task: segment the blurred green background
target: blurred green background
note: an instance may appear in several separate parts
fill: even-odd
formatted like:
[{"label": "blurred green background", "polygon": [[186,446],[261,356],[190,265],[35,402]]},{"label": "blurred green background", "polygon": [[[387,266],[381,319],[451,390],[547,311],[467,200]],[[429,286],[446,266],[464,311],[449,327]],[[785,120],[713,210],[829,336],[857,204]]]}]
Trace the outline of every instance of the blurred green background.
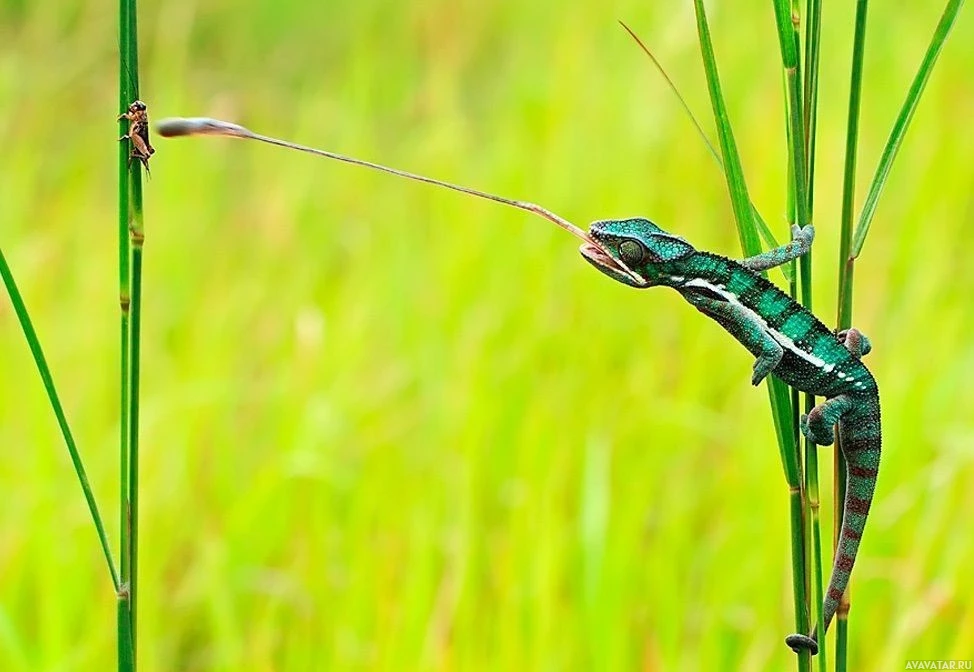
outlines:
[{"label": "blurred green background", "polygon": [[[231,140],[155,140],[157,150],[146,192],[140,655],[144,670],[749,670],[794,669],[782,638],[793,630],[786,489],[764,392],[749,385],[751,356],[671,291],[639,292],[611,282],[579,260],[575,240],[540,219],[497,205],[275,148]],[[653,47],[708,128],[712,128],[690,2],[345,2],[153,0],[140,6],[142,94],[152,116],[209,115],[244,123],[253,129],[540,203],[577,222],[641,213],[707,249],[739,256],[724,180],[671,93],[615,20],[624,19]],[[974,25],[967,13],[948,43],[890,180],[856,276],[855,324],[874,340],[868,362],[882,386],[885,456],[875,505],[853,583],[851,670],[901,670],[907,658],[974,658],[974,533],[974,312],[972,304]],[[114,3],[4,1],[0,6],[0,242],[32,311],[113,539],[117,544],[117,29]],[[0,670],[105,670],[114,666],[114,595],[67,455],[8,299],[0,299]],[[717,55],[753,198],[783,239],[785,166],[781,71],[772,8],[765,1],[712,6]],[[853,5],[825,10],[814,268],[817,313],[834,323],[839,200]],[[867,48],[860,179],[861,195],[941,10],[941,2],[873,6]],[[823,492],[830,494],[831,450],[822,450]]]}]

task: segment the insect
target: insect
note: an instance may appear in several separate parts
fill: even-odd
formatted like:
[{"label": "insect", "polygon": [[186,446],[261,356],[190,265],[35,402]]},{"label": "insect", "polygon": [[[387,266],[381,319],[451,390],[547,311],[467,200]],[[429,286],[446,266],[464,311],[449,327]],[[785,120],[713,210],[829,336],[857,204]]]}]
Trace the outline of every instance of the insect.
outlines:
[{"label": "insect", "polygon": [[[587,232],[540,206],[501,197],[411,173],[253,133],[242,126],[208,118],[174,118],[160,121],[155,127],[161,136],[216,135],[256,140],[374,169],[498,202],[538,214],[583,240],[579,251],[587,261],[614,280],[639,289],[663,285],[677,290],[691,305],[714,320],[756,357],[751,381],[754,386],[772,374],[795,389],[826,399],[800,420],[802,434],[818,445],[832,445],[836,427],[847,466],[847,483],[838,548],[822,610],[824,626],[827,631],[849,581],[875,489],[881,450],[879,388],[860,358],[871,350],[869,340],[854,328],[834,334],[817,317],[763,277],[760,273],[808,253],[814,236],[814,227],[793,228],[791,243],[740,261],[697,250],[682,238],[668,233],[647,219],[635,218],[596,221]],[[795,650],[818,651],[819,632],[792,635],[785,642]]]},{"label": "insect", "polygon": [[134,157],[139,159],[149,174],[149,159],[155,151],[149,141],[149,131],[147,109],[145,103],[139,100],[135,100],[128,106],[127,111],[117,117],[118,122],[125,118],[129,123],[128,132],[119,138],[119,142],[127,139],[131,142],[129,158],[129,165]]}]

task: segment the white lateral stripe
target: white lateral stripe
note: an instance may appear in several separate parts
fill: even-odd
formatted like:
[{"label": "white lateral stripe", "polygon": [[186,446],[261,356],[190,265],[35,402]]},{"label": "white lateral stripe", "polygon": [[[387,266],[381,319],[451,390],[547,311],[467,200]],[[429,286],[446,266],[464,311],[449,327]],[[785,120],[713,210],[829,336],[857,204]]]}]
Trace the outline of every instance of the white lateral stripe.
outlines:
[{"label": "white lateral stripe", "polygon": [[798,347],[791,338],[769,326],[766,320],[753,310],[742,304],[737,295],[729,291],[721,284],[714,285],[700,278],[695,278],[683,284],[687,287],[701,287],[709,289],[724,297],[728,302],[738,306],[751,315],[762,327],[769,336],[780,345],[816,367],[827,373],[832,372],[835,368],[835,364],[828,364],[823,360],[811,353],[805,351]]}]

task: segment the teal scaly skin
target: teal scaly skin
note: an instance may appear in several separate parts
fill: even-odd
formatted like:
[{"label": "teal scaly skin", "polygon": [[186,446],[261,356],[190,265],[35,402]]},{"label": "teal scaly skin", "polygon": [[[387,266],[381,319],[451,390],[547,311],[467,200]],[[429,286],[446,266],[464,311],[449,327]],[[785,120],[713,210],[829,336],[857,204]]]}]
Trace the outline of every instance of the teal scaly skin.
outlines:
[{"label": "teal scaly skin", "polygon": [[[584,243],[580,250],[584,258],[609,277],[633,287],[667,286],[676,290],[699,311],[716,321],[756,357],[751,383],[756,386],[771,373],[794,389],[826,399],[801,418],[801,432],[818,445],[832,445],[836,426],[847,466],[847,483],[839,545],[822,611],[826,632],[849,582],[875,488],[881,452],[880,411],[877,383],[859,358],[870,350],[869,341],[854,328],[835,334],[811,313],[763,277],[760,272],[792,260],[808,252],[814,236],[813,226],[793,227],[793,241],[766,253],[738,261],[695,249],[683,239],[664,231],[645,218],[596,221],[588,231],[595,244]],[[816,655],[819,635],[814,629],[809,635],[793,634],[785,641],[795,652],[805,649]]]}]

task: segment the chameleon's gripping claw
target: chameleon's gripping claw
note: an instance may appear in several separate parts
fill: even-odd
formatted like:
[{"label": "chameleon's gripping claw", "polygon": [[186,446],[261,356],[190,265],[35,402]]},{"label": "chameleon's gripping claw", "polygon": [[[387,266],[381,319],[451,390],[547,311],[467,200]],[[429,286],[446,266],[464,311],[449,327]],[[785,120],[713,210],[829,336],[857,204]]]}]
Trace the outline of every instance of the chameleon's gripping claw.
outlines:
[{"label": "chameleon's gripping claw", "polygon": [[808,650],[814,657],[818,652],[818,642],[812,637],[800,634],[793,634],[786,637],[785,642],[795,653],[799,653],[803,650]]}]

